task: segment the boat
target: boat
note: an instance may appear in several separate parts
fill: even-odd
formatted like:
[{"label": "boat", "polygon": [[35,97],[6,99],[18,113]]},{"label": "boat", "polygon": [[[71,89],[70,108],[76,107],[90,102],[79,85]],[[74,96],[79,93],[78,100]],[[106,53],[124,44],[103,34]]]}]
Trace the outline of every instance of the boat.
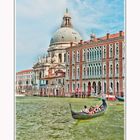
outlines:
[{"label": "boat", "polygon": [[118,96],[116,96],[116,100],[117,99],[120,101],[124,101],[124,97]]},{"label": "boat", "polygon": [[84,112],[76,112],[72,110],[71,104],[69,104],[70,106],[71,114],[73,118],[74,119],[83,120],[90,119],[103,115],[105,112],[107,107],[107,103],[106,103],[105,99],[102,99],[102,104],[99,106],[102,108],[100,112],[99,110],[98,112],[93,114],[89,114]]}]

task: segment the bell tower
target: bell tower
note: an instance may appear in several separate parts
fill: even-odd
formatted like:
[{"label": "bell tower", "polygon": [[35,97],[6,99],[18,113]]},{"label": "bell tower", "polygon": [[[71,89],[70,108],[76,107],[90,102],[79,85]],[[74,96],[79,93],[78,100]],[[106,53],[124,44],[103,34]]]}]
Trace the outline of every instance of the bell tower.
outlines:
[{"label": "bell tower", "polygon": [[72,28],[71,17],[68,11],[68,8],[66,8],[66,11],[63,17],[63,21],[62,22],[61,27],[68,27]]}]

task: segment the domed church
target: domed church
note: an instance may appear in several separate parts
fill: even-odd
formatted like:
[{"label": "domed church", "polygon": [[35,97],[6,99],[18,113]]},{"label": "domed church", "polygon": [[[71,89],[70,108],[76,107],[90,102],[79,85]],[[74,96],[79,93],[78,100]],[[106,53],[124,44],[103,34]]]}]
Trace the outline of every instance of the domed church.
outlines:
[{"label": "domed church", "polygon": [[70,43],[76,44],[82,39],[79,33],[73,28],[71,20],[71,17],[68,11],[68,9],[66,9],[66,11],[63,17],[63,20],[61,26],[53,35],[50,41],[50,44],[48,49],[48,53],[51,58],[53,58],[55,55],[55,63],[59,63],[64,64],[65,58],[65,49],[69,47],[70,47]]},{"label": "domed church", "polygon": [[72,23],[72,19],[69,12],[68,13],[68,9],[66,9],[66,11],[63,17],[62,23],[59,29],[55,32],[51,38],[49,46],[47,52],[48,52],[47,56],[44,56],[39,59],[37,63],[34,64],[33,69],[34,73],[33,78],[33,83],[34,87],[36,90],[35,91],[42,96],[46,96],[44,95],[51,96],[60,95],[60,96],[64,93],[65,75],[66,69],[65,65],[66,57],[66,48],[70,47],[72,42],[73,46],[74,45],[78,44],[82,38],[78,32],[74,29]]}]

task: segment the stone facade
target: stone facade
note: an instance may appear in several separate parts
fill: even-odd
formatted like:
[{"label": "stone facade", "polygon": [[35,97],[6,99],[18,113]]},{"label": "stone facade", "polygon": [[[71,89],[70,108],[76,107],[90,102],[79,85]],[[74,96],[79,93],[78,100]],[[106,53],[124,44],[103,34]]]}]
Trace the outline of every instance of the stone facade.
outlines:
[{"label": "stone facade", "polygon": [[[40,95],[42,96],[47,95],[42,92],[45,91],[46,91],[48,96],[55,95],[56,91],[57,93],[59,92],[62,96],[62,91],[64,94],[64,82],[61,82],[65,80],[65,75],[66,69],[65,65],[66,59],[66,48],[70,47],[71,42],[76,45],[81,39],[81,37],[78,32],[74,30],[72,25],[70,13],[69,15],[68,10],[66,10],[66,12],[63,17],[63,20],[61,26],[54,34],[51,39],[50,44],[47,51],[47,56],[41,57],[35,65],[34,63],[33,70],[34,71],[33,82],[34,86]],[[61,91],[58,91],[58,88],[61,89]],[[58,79],[59,83],[55,81],[57,81]]]}]

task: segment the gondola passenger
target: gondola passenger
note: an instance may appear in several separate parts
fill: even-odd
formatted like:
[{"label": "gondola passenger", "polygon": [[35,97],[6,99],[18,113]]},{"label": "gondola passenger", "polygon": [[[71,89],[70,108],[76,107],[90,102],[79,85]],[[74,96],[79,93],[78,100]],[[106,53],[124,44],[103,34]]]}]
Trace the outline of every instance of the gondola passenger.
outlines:
[{"label": "gondola passenger", "polygon": [[81,111],[85,113],[89,113],[89,110],[86,105],[85,105],[83,110]]}]

